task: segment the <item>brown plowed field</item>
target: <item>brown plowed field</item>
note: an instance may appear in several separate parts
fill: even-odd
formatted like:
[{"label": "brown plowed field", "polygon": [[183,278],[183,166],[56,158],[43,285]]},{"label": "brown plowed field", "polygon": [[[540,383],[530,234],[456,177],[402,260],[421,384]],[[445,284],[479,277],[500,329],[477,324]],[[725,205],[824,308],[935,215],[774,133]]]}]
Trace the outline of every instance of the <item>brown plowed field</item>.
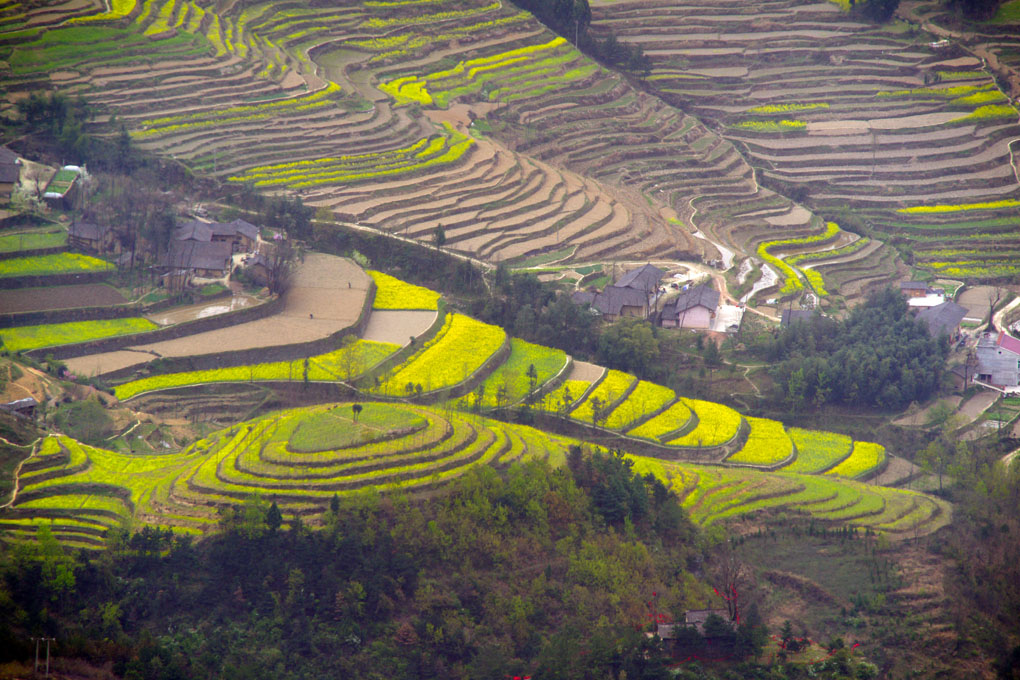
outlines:
[{"label": "brown plowed field", "polygon": [[130,347],[137,352],[118,351],[69,359],[67,363],[70,370],[88,375],[105,373],[151,360],[150,352],[166,357],[179,357],[284,345],[314,341],[331,335],[355,323],[362,308],[371,280],[355,263],[344,258],[317,253],[307,255],[296,271],[282,311],[277,315],[233,326],[165,341]]},{"label": "brown plowed field", "polygon": [[397,344],[402,346],[407,344],[412,336],[416,338],[426,331],[434,322],[437,313],[432,311],[392,310],[373,310],[362,337],[367,340]]},{"label": "brown plowed field", "polygon": [[83,285],[42,287],[0,291],[0,313],[15,313],[33,311],[43,311],[123,304],[127,300],[113,287],[103,284],[85,284]]}]

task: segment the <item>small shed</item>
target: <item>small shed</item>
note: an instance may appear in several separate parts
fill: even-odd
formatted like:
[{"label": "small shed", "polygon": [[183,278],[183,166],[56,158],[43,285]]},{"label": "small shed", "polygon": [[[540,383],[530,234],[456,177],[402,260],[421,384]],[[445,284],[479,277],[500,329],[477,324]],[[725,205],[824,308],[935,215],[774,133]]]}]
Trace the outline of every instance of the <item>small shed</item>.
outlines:
[{"label": "small shed", "polygon": [[29,397],[5,403],[0,405],[0,410],[7,412],[19,417],[30,419],[34,419],[36,410],[39,402],[35,398]]},{"label": "small shed", "polygon": [[68,243],[71,247],[92,252],[104,252],[112,247],[114,240],[114,234],[112,228],[107,225],[99,225],[93,222],[78,220],[74,220],[68,228]]}]

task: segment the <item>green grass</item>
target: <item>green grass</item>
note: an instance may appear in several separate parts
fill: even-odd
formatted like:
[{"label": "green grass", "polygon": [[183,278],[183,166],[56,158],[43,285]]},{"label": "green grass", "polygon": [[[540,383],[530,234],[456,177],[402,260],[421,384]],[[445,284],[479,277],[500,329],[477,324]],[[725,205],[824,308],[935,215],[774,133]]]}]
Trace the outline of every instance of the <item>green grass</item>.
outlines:
[{"label": "green grass", "polygon": [[303,419],[291,436],[288,443],[291,450],[303,452],[327,451],[369,443],[396,433],[422,427],[427,421],[416,412],[393,409],[377,403],[361,404],[362,410],[355,422],[353,408],[333,409]]},{"label": "green grass", "polygon": [[67,232],[62,229],[47,229],[28,231],[19,233],[7,234],[0,236],[0,251],[5,253],[18,251],[62,247],[67,244]]},{"label": "green grass", "polygon": [[[486,407],[502,407],[520,402],[534,389],[541,387],[564,368],[567,360],[566,352],[534,344],[515,338],[510,340],[511,348],[510,355],[505,363],[494,371],[482,384],[482,405]],[[535,368],[534,384],[527,374],[531,365]]]},{"label": "green grass", "polygon": [[793,462],[783,468],[783,472],[793,472],[809,474],[816,474],[831,468],[850,455],[853,444],[852,439],[845,435],[826,432],[806,430],[797,428],[790,428],[789,433],[797,449],[797,457]]},{"label": "green grass", "polygon": [[31,257],[15,258],[0,261],[0,277],[40,276],[83,273],[98,272],[110,270],[112,266],[106,261],[93,257],[76,253],[58,253]]},{"label": "green grass", "polygon": [[1020,0],[1010,0],[1000,5],[991,22],[997,24],[1016,24],[1020,23]]},{"label": "green grass", "polygon": [[87,321],[19,327],[0,330],[0,338],[3,342],[3,347],[12,352],[83,342],[124,335],[147,332],[159,328],[156,324],[144,318],[137,317],[120,319]]}]

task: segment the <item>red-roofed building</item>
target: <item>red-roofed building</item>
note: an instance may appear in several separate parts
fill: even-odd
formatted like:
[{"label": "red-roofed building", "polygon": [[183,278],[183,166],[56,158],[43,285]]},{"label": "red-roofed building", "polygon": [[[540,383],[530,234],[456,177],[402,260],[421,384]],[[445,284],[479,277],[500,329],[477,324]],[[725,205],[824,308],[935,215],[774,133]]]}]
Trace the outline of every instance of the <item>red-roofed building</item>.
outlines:
[{"label": "red-roofed building", "polygon": [[1014,387],[1020,385],[1020,340],[1000,331],[997,336],[989,332],[984,333],[979,340],[976,350],[976,354],[978,365],[976,371],[976,380],[998,387]]}]

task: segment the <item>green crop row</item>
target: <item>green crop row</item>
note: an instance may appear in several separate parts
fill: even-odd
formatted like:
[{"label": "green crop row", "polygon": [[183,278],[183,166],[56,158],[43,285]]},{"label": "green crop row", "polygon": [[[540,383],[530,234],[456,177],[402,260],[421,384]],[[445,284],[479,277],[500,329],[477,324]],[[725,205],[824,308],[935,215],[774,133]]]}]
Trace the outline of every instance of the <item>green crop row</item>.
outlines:
[{"label": "green crop row", "polygon": [[[561,350],[545,347],[514,338],[511,342],[511,350],[508,360],[487,378],[476,391],[481,395],[481,405],[488,408],[506,406],[520,402],[529,394],[543,385],[556,375],[565,367],[567,360],[566,353]],[[529,377],[528,372],[534,367],[533,376]]]},{"label": "green crop row", "polygon": [[989,105],[980,106],[968,115],[954,119],[950,123],[955,124],[994,119],[1012,119],[1014,120],[1018,118],[1018,112],[1012,105],[1006,104],[987,104]]},{"label": "green crop row", "polygon": [[967,211],[980,210],[996,210],[1006,208],[1013,208],[1020,207],[1020,200],[1014,199],[1004,199],[1004,200],[963,204],[948,204],[929,206],[916,206],[898,209],[897,212],[905,214],[924,214],[943,213]]},{"label": "green crop row", "polygon": [[489,56],[460,62],[453,68],[428,74],[423,77],[409,76],[398,78],[380,85],[380,89],[390,95],[398,105],[416,103],[425,106],[436,104],[444,108],[450,99],[456,96],[479,90],[486,81],[493,79],[493,74],[484,72],[496,70],[501,78],[512,77],[507,74],[522,68],[534,69],[541,67],[544,56],[548,53],[559,53],[563,47],[566,51],[557,63],[566,63],[577,58],[578,54],[568,47],[564,38],[558,37],[547,43],[527,46]]},{"label": "green crop row", "polygon": [[698,424],[694,429],[680,437],[667,441],[668,445],[672,446],[693,447],[707,447],[721,445],[733,439],[737,434],[743,419],[740,413],[725,405],[701,400],[684,398],[684,402],[698,418]]},{"label": "green crop row", "polygon": [[40,348],[70,344],[151,331],[159,327],[152,322],[140,317],[105,320],[98,320],[16,327],[0,330],[0,338],[5,349],[12,352],[25,351]]},{"label": "green crop row", "polygon": [[602,415],[606,414],[605,409],[623,397],[626,392],[636,381],[635,376],[616,370],[609,370],[603,379],[589,395],[587,399],[573,410],[570,414],[570,419],[591,423],[593,418],[596,399],[602,410]]},{"label": "green crop row", "polygon": [[111,268],[109,263],[97,258],[77,253],[68,253],[63,253],[8,259],[0,261],[0,277],[40,276],[96,272],[105,271]]},{"label": "green crop row", "polygon": [[409,147],[375,154],[364,154],[356,156],[293,162],[271,166],[260,166],[228,179],[235,182],[254,182],[256,186],[276,186],[281,185],[299,189],[325,184],[348,183],[403,173],[409,173],[458,161],[474,143],[471,138],[455,130],[450,124],[445,123],[445,136],[422,139]]},{"label": "green crop row", "polygon": [[781,114],[796,111],[802,111],[822,109],[827,109],[831,106],[826,102],[817,102],[813,103],[772,104],[754,107],[746,110],[745,113],[750,114],[762,114],[766,115],[773,114]]},{"label": "green crop row", "polygon": [[[784,295],[802,289],[802,284],[796,270],[785,261],[769,252],[771,248],[796,246],[804,246],[829,240],[837,236],[839,232],[839,226],[833,222],[827,222],[825,231],[816,235],[763,242],[758,245],[756,253],[764,260],[779,269],[785,280],[785,282],[779,294]],[[824,281],[815,280],[812,285],[817,284],[816,292],[824,296]]]},{"label": "green crop row", "polygon": [[851,478],[858,478],[871,472],[884,463],[886,457],[885,448],[877,443],[859,441],[854,443],[853,451],[848,457],[825,473],[829,475],[836,475]]},{"label": "green crop row", "polygon": [[786,262],[792,265],[796,265],[802,262],[824,259],[832,259],[852,254],[860,250],[870,243],[870,239],[866,237],[861,237],[847,245],[836,249],[810,252],[797,254],[786,258]]},{"label": "green crop row", "polygon": [[128,16],[133,12],[136,5],[136,0],[110,0],[109,5],[111,10],[93,15],[82,17],[73,17],[66,22],[72,25],[100,21],[114,21]]},{"label": "green crop row", "polygon": [[793,444],[782,423],[774,420],[760,418],[746,417],[747,422],[750,426],[750,432],[747,441],[741,449],[726,459],[731,462],[765,466],[777,464],[790,458],[794,450]]},{"label": "green crop row", "polygon": [[373,305],[373,309],[386,310],[437,310],[440,294],[427,288],[410,284],[382,272],[371,270],[366,271],[373,279],[376,286],[376,294]]},{"label": "green crop row", "polygon": [[780,132],[803,131],[806,127],[806,122],[797,120],[781,120],[779,121],[742,121],[732,125],[735,129],[750,130],[756,132]]},{"label": "green crop row", "polygon": [[255,104],[238,105],[221,109],[216,109],[186,113],[152,119],[143,120],[141,124],[147,128],[159,128],[173,124],[207,120],[208,119],[234,119],[238,116],[255,113],[275,113],[284,111],[300,109],[310,104],[321,102],[325,103],[340,92],[340,86],[330,82],[322,89],[310,94]]},{"label": "green crop row", "polygon": [[[274,362],[150,376],[122,384],[114,388],[118,399],[125,400],[146,392],[200,384],[231,382],[277,381],[304,381],[306,368],[304,359],[286,362]],[[363,340],[359,340],[351,345],[328,353],[311,357],[307,361],[307,379],[313,381],[328,381],[347,380],[357,377],[399,349],[398,345]]]},{"label": "green crop row", "polygon": [[850,455],[853,445],[852,439],[846,435],[795,428],[790,428],[789,433],[797,449],[797,456],[795,460],[783,468],[783,472],[792,472],[808,474],[817,474],[833,467]]},{"label": "green crop row", "polygon": [[676,395],[673,390],[657,384],[642,380],[623,402],[613,409],[605,423],[605,427],[614,430],[623,430],[642,417],[660,410],[675,399]]},{"label": "green crop row", "polygon": [[365,22],[364,26],[368,28],[385,28],[393,26],[407,26],[423,24],[431,25],[439,22],[463,18],[499,10],[502,5],[498,0],[485,6],[462,10],[458,10],[429,14],[413,14],[389,18],[372,18]]},{"label": "green crop row", "polygon": [[423,391],[427,392],[454,386],[464,381],[482,366],[508,340],[503,329],[460,314],[450,314],[444,327],[444,331],[390,375],[379,389],[381,393],[393,396],[402,396],[408,394],[407,386],[411,385],[411,391],[420,386]]}]

